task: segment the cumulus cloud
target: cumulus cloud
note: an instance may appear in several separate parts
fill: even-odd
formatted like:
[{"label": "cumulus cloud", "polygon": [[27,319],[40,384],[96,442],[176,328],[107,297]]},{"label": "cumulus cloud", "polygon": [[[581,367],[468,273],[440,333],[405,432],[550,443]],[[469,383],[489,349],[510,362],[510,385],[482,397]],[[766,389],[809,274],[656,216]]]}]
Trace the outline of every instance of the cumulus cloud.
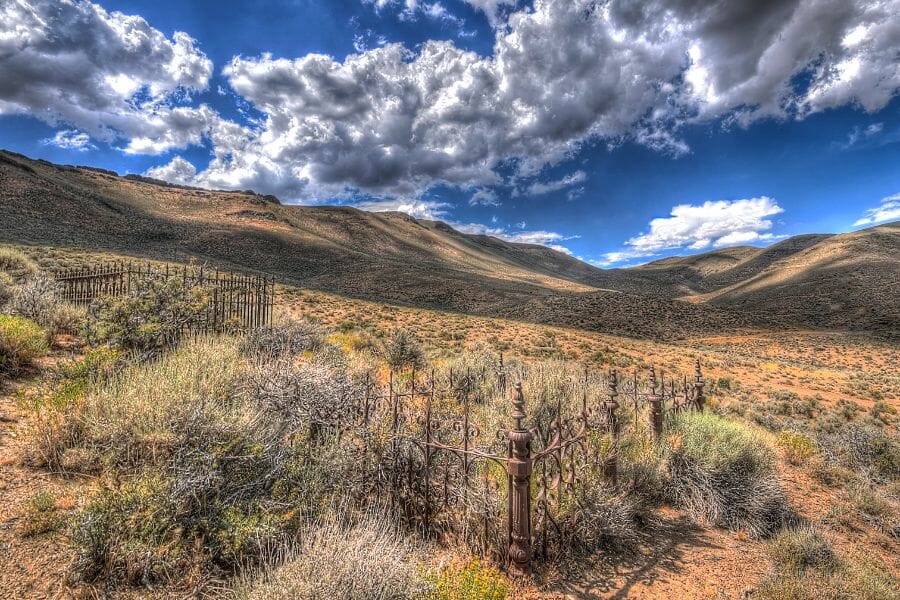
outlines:
[{"label": "cumulus cloud", "polygon": [[882,199],[880,205],[870,209],[866,210],[864,216],[854,222],[853,226],[862,226],[897,220],[900,219],[900,192]]},{"label": "cumulus cloud", "polygon": [[607,265],[656,255],[663,251],[676,249],[699,250],[774,240],[777,236],[770,232],[774,224],[768,217],[782,213],[783,209],[772,199],[764,196],[751,199],[708,201],[700,205],[683,204],[673,207],[669,217],[653,219],[649,225],[649,231],[631,238],[625,242],[626,249],[605,254],[600,264]]},{"label": "cumulus cloud", "polygon": [[66,149],[72,149],[80,151],[86,151],[95,147],[90,142],[90,136],[83,132],[75,130],[61,130],[56,133],[53,138],[49,138],[42,141],[45,145],[51,145]]},{"label": "cumulus cloud", "polygon": [[492,26],[496,27],[502,24],[504,16],[510,9],[518,4],[518,0],[463,0],[468,4],[477,10],[483,12]]},{"label": "cumulus cloud", "polygon": [[194,180],[196,173],[196,169],[193,164],[180,157],[175,157],[168,163],[164,165],[148,169],[144,174],[145,176],[181,185],[190,185]]},{"label": "cumulus cloud", "polygon": [[[571,157],[587,139],[632,140],[658,150],[680,155],[689,150],[676,132],[684,122],[722,118],[745,125],[765,116],[800,117],[849,102],[874,111],[884,106],[900,85],[896,59],[900,0],[875,2],[822,0],[696,2],[689,0],[626,1],[536,0],[532,7],[514,11],[496,32],[493,56],[483,57],[444,41],[427,41],[416,53],[394,43],[355,54],[342,61],[314,54],[291,60],[264,55],[254,58],[236,57],[224,70],[234,90],[266,115],[264,124],[250,132],[238,153],[222,152],[198,178],[199,184],[258,188],[275,193],[293,192],[287,199],[313,200],[354,191],[383,196],[416,196],[438,183],[468,188],[498,184],[497,165],[514,161],[517,178],[533,177],[545,167]],[[486,12],[514,4],[509,2],[471,2]],[[421,10],[426,3],[405,0],[405,10]],[[537,183],[534,192],[547,193],[549,184]],[[800,90],[795,81],[802,74],[809,82]],[[377,0],[380,8],[392,2]]]},{"label": "cumulus cloud", "polygon": [[[185,32],[166,37],[141,18],[108,12],[92,2],[68,0],[22,0],[0,4],[0,113],[27,113],[107,141],[123,138],[123,152],[157,154],[210,140],[214,159],[189,182],[203,187],[254,189],[291,201],[312,202],[338,197],[417,197],[441,183],[465,190],[490,188],[501,182],[497,167],[512,164],[511,186],[536,177],[544,168],[572,157],[584,143],[597,139],[615,144],[627,139],[676,155],[690,150],[677,134],[683,123],[716,120],[744,125],[763,117],[796,118],[850,103],[872,112],[884,107],[900,87],[900,0],[646,0],[535,0],[529,5],[511,0],[467,0],[472,6],[499,20],[490,57],[468,52],[447,41],[428,41],[413,51],[397,43],[374,48],[360,42],[358,52],[340,60],[315,53],[292,59],[269,56],[235,57],[222,71],[235,93],[263,117],[235,123],[189,101],[190,91],[206,89],[213,66]],[[373,0],[376,9],[395,4],[418,15],[450,15],[442,2],[418,0]]]},{"label": "cumulus cloud", "polygon": [[171,39],[152,27],[141,17],[110,13],[94,3],[69,0],[18,0],[0,5],[0,114],[30,114],[52,125],[67,124],[96,139],[110,142],[120,137],[128,139],[128,150],[154,153],[173,148],[182,148],[199,140],[197,130],[203,126],[203,108],[171,108],[165,102],[190,91],[206,89],[213,66],[186,33],[176,32]]}]

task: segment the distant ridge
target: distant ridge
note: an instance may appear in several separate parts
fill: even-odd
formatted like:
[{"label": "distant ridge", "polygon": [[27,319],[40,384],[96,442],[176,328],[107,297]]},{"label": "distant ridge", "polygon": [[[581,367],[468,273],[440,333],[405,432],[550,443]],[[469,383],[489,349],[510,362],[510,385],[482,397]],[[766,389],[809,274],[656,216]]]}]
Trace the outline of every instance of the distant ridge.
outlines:
[{"label": "distant ridge", "polygon": [[734,247],[686,257],[672,257],[634,268],[602,270],[546,246],[513,243],[495,237],[462,233],[439,221],[418,220],[402,213],[371,213],[344,206],[290,206],[249,191],[216,191],[173,185],[133,174],[123,177],[100,168],[61,166],[0,150],[0,241],[102,250],[131,256],[164,259],[191,256],[223,268],[262,271],[274,274],[284,282],[360,298],[580,327],[640,337],[671,338],[752,327],[811,327],[857,329],[893,334],[900,330],[900,226],[897,222],[842,235],[815,234],[792,237],[765,248]]}]

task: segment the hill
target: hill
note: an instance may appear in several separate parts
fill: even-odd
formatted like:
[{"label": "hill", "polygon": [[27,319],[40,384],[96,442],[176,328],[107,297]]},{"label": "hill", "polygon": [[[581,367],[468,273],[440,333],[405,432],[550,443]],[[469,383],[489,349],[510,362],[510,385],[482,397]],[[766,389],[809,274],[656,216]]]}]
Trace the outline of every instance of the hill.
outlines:
[{"label": "hill", "polygon": [[[98,168],[62,166],[0,150],[0,240],[14,243],[98,250],[129,256],[181,261],[195,259],[229,269],[269,272],[289,284],[353,297],[475,314],[503,316],[643,337],[670,337],[751,327],[849,327],[896,331],[898,236],[897,226],[886,226],[852,234],[797,236],[765,248],[736,247],[688,257],[669,258],[636,268],[602,270],[544,246],[514,243],[488,236],[464,234],[439,221],[418,220],[401,213],[373,213],[342,206],[288,206],[253,192],[215,191],[172,185],[137,176],[121,176]],[[809,301],[818,289],[826,291],[819,300]]]}]

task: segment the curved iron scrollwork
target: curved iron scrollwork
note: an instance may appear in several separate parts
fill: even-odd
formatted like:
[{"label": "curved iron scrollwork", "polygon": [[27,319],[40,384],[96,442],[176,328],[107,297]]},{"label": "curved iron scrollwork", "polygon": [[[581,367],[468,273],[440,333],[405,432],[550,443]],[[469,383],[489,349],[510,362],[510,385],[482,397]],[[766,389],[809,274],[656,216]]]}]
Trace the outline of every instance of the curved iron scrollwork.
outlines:
[{"label": "curved iron scrollwork", "polygon": [[[560,398],[566,392],[555,387],[555,404],[537,403],[527,415],[521,382],[513,385],[511,425],[491,433],[482,419],[484,404],[479,396],[490,373],[497,375],[489,389],[505,389],[507,370],[501,361],[497,370],[451,372],[445,381],[437,381],[434,372],[413,371],[402,376],[388,374],[386,389],[367,377],[363,396],[353,412],[359,435],[361,452],[375,453],[382,468],[378,493],[387,492],[398,515],[425,536],[462,540],[475,551],[508,564],[511,575],[530,571],[532,557],[547,557],[565,545],[569,527],[579,521],[580,494],[600,480],[615,487],[618,482],[617,463],[621,431],[631,420],[619,410],[632,410],[636,432],[639,414],[647,413],[650,432],[658,439],[665,424],[683,410],[703,408],[704,384],[698,360],[694,381],[672,377],[650,366],[646,379],[610,371],[600,382],[585,370],[584,381],[566,381],[566,387],[580,396],[568,413]],[[539,370],[532,379],[540,386],[547,383]]]}]

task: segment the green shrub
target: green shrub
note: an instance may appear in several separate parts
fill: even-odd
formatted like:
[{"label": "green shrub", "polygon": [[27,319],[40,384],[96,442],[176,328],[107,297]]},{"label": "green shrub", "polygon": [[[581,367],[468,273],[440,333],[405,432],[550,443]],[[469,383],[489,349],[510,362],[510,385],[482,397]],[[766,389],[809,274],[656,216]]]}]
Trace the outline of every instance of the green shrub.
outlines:
[{"label": "green shrub", "polygon": [[670,475],[669,496],[674,504],[683,508],[697,520],[736,530],[743,530],[753,537],[764,537],[771,534],[781,526],[788,511],[786,499],[776,473],[774,455],[761,437],[745,426],[708,413],[686,412],[677,416],[668,444],[667,463]]},{"label": "green shrub", "polygon": [[28,500],[22,522],[22,533],[26,536],[34,536],[58,530],[63,526],[65,519],[59,512],[56,505],[56,496],[50,492],[40,491],[35,494]]},{"label": "green shrub", "polygon": [[177,519],[177,505],[172,497],[169,482],[157,475],[148,474],[129,481],[122,488],[103,488],[80,513],[72,531],[72,540],[76,550],[76,557],[73,567],[74,573],[84,581],[93,582],[101,580],[131,584],[150,584],[172,582],[174,572],[185,570],[191,561],[189,542],[181,533]]},{"label": "green shrub", "polygon": [[[332,521],[313,526],[301,536],[302,543],[290,553],[290,558],[280,566],[257,578],[239,583],[233,595],[240,600],[329,600],[339,598],[349,600],[392,600],[422,598],[429,586],[422,576],[422,570],[417,561],[420,549],[384,522],[370,518],[359,525],[347,528]],[[475,596],[452,596],[461,599]],[[440,599],[450,596],[433,596]]]},{"label": "green shrub", "polygon": [[62,333],[78,334],[83,330],[87,322],[87,309],[66,303],[59,303],[48,315],[46,324],[51,334],[56,335]]},{"label": "green shrub", "polygon": [[808,435],[798,432],[785,430],[779,433],[778,440],[778,445],[782,450],[786,459],[790,464],[797,465],[803,464],[815,454],[816,448],[814,441]]},{"label": "green shrub", "polygon": [[25,318],[5,315],[0,315],[0,374],[17,374],[25,367],[31,365],[35,359],[42,357],[48,352],[47,332],[35,323]]},{"label": "green shrub", "polygon": [[95,301],[91,308],[90,327],[87,334],[91,343],[110,343],[141,352],[154,353],[174,345],[190,327],[200,322],[209,304],[209,290],[204,286],[176,277],[167,278],[158,273],[135,280],[130,293],[123,297],[104,297]]},{"label": "green shrub", "polygon": [[415,335],[410,331],[403,329],[396,329],[381,343],[381,354],[386,363],[393,369],[398,370],[423,367],[425,363],[424,353]]},{"label": "green shrub", "polygon": [[434,588],[424,597],[428,600],[504,600],[509,594],[510,586],[507,578],[495,568],[483,564],[478,559],[474,559],[461,568],[451,566],[443,568],[436,574],[430,577]]}]

